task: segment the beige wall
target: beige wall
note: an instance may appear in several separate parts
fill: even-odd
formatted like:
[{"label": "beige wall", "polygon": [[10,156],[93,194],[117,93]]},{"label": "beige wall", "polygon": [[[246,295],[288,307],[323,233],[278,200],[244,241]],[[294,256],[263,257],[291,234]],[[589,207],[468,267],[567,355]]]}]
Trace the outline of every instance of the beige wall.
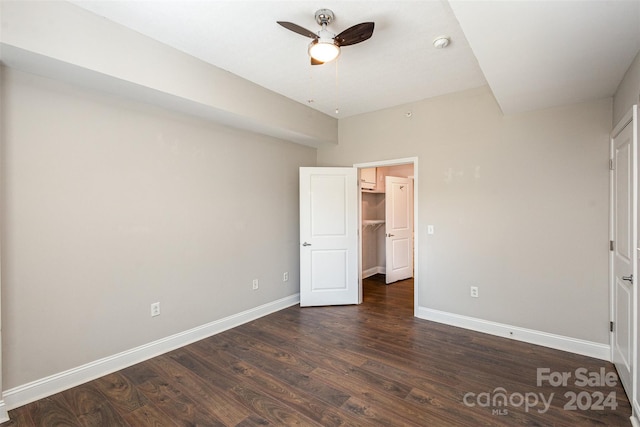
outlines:
[{"label": "beige wall", "polygon": [[[298,166],[315,166],[316,149],[229,128],[7,68],[2,79],[3,102],[2,189],[3,246],[2,269],[3,372],[5,390],[297,293],[299,281],[298,242]],[[150,318],[150,303],[161,302],[161,316]],[[251,280],[260,279],[260,291],[251,291]],[[290,272],[290,281],[282,283],[282,272]]]},{"label": "beige wall", "polygon": [[[339,146],[318,149],[318,165],[344,165],[415,156],[419,158],[419,255],[419,305],[424,307],[600,343],[608,344],[608,134],[611,128],[611,99],[503,117],[488,88],[482,88],[344,119],[339,122]],[[479,287],[480,298],[470,298],[468,288],[473,285]],[[435,235],[426,235],[427,224],[435,225]]]},{"label": "beige wall", "polygon": [[640,50],[634,60],[626,72],[624,77],[617,89],[613,103],[613,121],[614,127],[621,120],[634,104],[640,104]]},{"label": "beige wall", "polygon": [[337,143],[337,120],[249,81],[99,16],[66,1],[0,1],[0,28],[2,34],[0,48],[2,63],[10,67],[64,81],[112,92],[124,97],[223,122],[230,126],[312,146],[322,143]]}]

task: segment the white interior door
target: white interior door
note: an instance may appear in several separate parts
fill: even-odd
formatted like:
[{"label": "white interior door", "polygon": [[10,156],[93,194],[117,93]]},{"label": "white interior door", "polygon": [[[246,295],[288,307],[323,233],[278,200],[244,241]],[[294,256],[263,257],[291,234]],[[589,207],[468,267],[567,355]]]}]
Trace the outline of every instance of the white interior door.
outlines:
[{"label": "white interior door", "polygon": [[633,129],[633,122],[628,122],[617,127],[612,135],[611,146],[613,163],[612,180],[612,238],[613,242],[612,261],[612,300],[613,308],[612,357],[622,384],[630,397],[632,392],[633,352],[633,339],[634,329],[633,325],[634,277],[637,257],[635,244],[637,240],[636,221],[635,174],[637,144],[634,140]]},{"label": "white interior door", "polygon": [[413,277],[413,179],[388,176],[385,179],[385,227],[386,267],[386,284]]},{"label": "white interior door", "polygon": [[358,191],[357,168],[347,168],[301,167],[300,172],[300,302],[301,306],[311,306],[357,304],[359,300],[358,259],[358,210],[357,203]]}]

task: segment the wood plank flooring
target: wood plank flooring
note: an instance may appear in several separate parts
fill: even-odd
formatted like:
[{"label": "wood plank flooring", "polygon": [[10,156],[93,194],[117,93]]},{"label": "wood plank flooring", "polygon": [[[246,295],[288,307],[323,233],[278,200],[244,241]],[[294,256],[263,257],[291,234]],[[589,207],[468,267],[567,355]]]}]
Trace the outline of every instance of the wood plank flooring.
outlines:
[{"label": "wood plank flooring", "polygon": [[[615,372],[611,363],[413,318],[413,282],[409,280],[386,286],[379,275],[364,282],[364,301],[363,305],[310,308],[292,307],[88,383],[10,411],[11,420],[0,427],[21,426],[376,426],[630,426],[630,405],[620,385],[602,386],[576,384],[576,369],[583,368],[596,379],[601,370]],[[550,373],[572,373],[566,386],[537,385],[537,368],[548,368]]]}]

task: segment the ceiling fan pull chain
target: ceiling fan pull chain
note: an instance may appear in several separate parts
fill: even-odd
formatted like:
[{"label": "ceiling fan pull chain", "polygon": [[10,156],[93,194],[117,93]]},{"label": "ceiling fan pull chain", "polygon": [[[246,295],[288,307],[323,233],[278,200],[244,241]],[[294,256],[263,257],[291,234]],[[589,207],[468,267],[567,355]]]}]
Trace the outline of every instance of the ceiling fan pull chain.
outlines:
[{"label": "ceiling fan pull chain", "polygon": [[309,96],[307,100],[307,104],[312,104],[314,101],[314,85],[313,72],[312,67],[309,67]]},{"label": "ceiling fan pull chain", "polygon": [[[334,13],[328,9],[318,9],[315,14],[316,23],[322,28],[318,33],[314,32],[291,22],[285,21],[275,21],[281,26],[288,30],[313,40],[308,46],[307,51],[310,57],[310,64],[313,66],[325,64],[332,61],[336,61],[335,76],[335,114],[339,115],[339,85],[338,64],[337,59],[341,52],[341,47],[355,45],[371,38],[375,26],[375,22],[364,22],[350,27],[336,35],[326,29],[334,19]],[[310,105],[314,102],[313,95],[313,79],[311,78],[310,86],[311,96],[307,101]]]}]

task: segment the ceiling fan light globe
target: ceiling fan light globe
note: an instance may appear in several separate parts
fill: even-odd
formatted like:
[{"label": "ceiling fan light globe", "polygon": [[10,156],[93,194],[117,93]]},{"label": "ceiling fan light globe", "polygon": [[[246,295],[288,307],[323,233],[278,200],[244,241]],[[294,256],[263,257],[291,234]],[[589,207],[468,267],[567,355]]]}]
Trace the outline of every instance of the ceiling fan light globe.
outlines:
[{"label": "ceiling fan light globe", "polygon": [[340,47],[335,44],[333,40],[328,40],[316,39],[309,44],[308,54],[314,59],[320,62],[324,63],[332,61],[338,57],[340,53]]}]

